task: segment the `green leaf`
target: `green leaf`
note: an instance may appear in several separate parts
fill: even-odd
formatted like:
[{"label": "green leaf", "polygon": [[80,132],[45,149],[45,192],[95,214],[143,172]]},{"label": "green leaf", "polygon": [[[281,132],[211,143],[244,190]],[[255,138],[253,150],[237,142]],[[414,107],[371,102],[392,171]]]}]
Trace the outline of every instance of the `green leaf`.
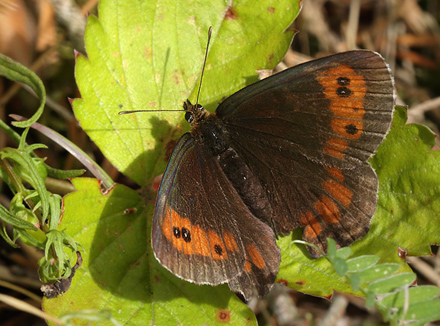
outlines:
[{"label": "green leaf", "polygon": [[350,282],[354,291],[358,291],[360,288],[361,284],[359,274],[353,274],[349,276],[349,278]]},{"label": "green leaf", "polygon": [[[229,9],[229,3],[222,0],[206,1],[183,1],[167,2],[160,5],[150,1],[100,1],[99,18],[89,16],[85,37],[88,59],[82,56],[77,57],[75,75],[82,98],[73,101],[74,113],[84,129],[113,165],[139,184],[144,185],[151,183],[153,178],[164,171],[166,163],[164,158],[168,142],[177,138],[181,133],[180,123],[183,118],[182,112],[162,112],[158,110],[173,109],[182,110],[183,101],[189,98],[195,100],[205,51],[209,26],[213,26],[212,38],[199,102],[212,111],[222,99],[252,82],[257,81],[258,76],[256,70],[273,67],[282,59],[292,41],[293,31],[286,31],[300,10],[300,0],[264,1],[235,5]],[[150,109],[158,112],[118,115],[121,110]],[[189,125],[185,123],[183,127],[188,130]]]},{"label": "green leaf", "polygon": [[[152,205],[145,207],[144,203],[135,191],[119,184],[103,194],[98,179],[79,178],[72,181],[77,191],[64,197],[64,214],[59,229],[63,228],[77,241],[81,243],[85,252],[82,266],[77,270],[69,291],[54,299],[44,299],[43,306],[45,311],[57,316],[70,312],[87,309],[103,310],[108,309],[119,323],[125,325],[143,325],[147,324],[166,325],[184,324],[199,325],[210,325],[227,319],[231,325],[256,325],[255,317],[250,309],[233,294],[226,285],[214,287],[196,285],[179,279],[162,267],[155,258],[150,245],[151,219],[147,218],[152,213]],[[88,325],[84,322],[76,325]]]},{"label": "green leaf", "polygon": [[391,275],[399,269],[399,264],[391,263],[386,263],[384,264],[376,265],[364,270],[360,273],[359,274],[359,278],[361,283],[366,283],[386,277],[390,276]]},{"label": "green leaf", "polygon": [[46,99],[46,94],[44,86],[42,82],[36,74],[24,66],[15,61],[8,57],[0,53],[0,75],[5,77],[11,80],[23,83],[31,87],[35,92],[40,99],[40,105],[37,111],[29,120],[22,122],[13,122],[13,126],[24,128],[29,127],[32,123],[36,122],[41,115],[43,111]]},{"label": "green leaf", "polygon": [[347,261],[347,265],[349,273],[350,272],[359,272],[367,269],[368,268],[373,266],[379,261],[380,257],[373,255],[366,255],[362,256],[356,257]]},{"label": "green leaf", "polygon": [[49,198],[50,212],[50,222],[49,229],[51,230],[55,230],[58,226],[61,216],[61,198],[60,196],[56,194],[52,194]]},{"label": "green leaf", "polygon": [[344,260],[340,258],[336,258],[334,262],[333,261],[333,266],[335,269],[338,275],[342,277],[345,276],[348,270],[348,268],[347,264]]},{"label": "green leaf", "polygon": [[47,171],[49,176],[58,179],[67,179],[71,178],[78,177],[85,173],[87,171],[84,169],[62,170],[60,169],[53,168],[47,165],[45,165]]},{"label": "green leaf", "polygon": [[328,244],[327,253],[328,259],[333,263],[337,256],[336,255],[336,243],[333,239],[329,238],[327,240]]},{"label": "green leaf", "polygon": [[32,158],[29,153],[24,152],[17,149],[9,148],[4,148],[1,152],[1,158],[7,158],[14,161],[18,164],[21,171],[21,177],[32,185],[33,188],[37,191],[40,198],[39,202],[42,207],[42,214],[44,220],[49,212],[49,194],[46,189],[44,183],[46,175],[43,171],[44,169],[41,159],[37,158]]},{"label": "green leaf", "polygon": [[432,254],[429,245],[440,241],[440,233],[431,225],[440,225],[440,168],[440,151],[431,151],[436,139],[434,133],[426,127],[418,124],[405,124],[407,119],[406,109],[398,106],[394,115],[393,128],[371,161],[380,180],[379,197],[376,214],[366,239],[358,244],[368,247],[368,251],[380,256],[389,261],[397,262],[401,260],[397,254],[399,247],[407,250],[407,254],[416,256]]},{"label": "green leaf", "polygon": [[0,205],[0,219],[14,227],[28,230],[32,230],[36,231],[38,229],[33,224],[27,221],[17,217],[9,212],[3,205]]},{"label": "green leaf", "polygon": [[336,255],[337,257],[345,260],[346,259],[350,256],[352,252],[350,247],[343,247],[336,251]]},{"label": "green leaf", "polygon": [[393,293],[383,298],[380,302],[383,306],[390,308],[403,308],[405,303],[406,296],[409,305],[419,302],[425,302],[433,299],[437,297],[440,293],[440,288],[433,286],[416,286],[408,289],[408,292],[404,291]]},{"label": "green leaf", "polygon": [[376,295],[389,293],[404,286],[408,286],[412,284],[416,279],[416,274],[412,273],[403,273],[395,275],[389,277],[378,280],[368,285],[367,291],[377,294]]},{"label": "green leaf", "polygon": [[404,317],[404,321],[415,321],[419,323],[417,324],[423,325],[431,321],[434,321],[440,319],[440,298],[434,300],[425,302],[419,302],[414,304],[409,307]]}]

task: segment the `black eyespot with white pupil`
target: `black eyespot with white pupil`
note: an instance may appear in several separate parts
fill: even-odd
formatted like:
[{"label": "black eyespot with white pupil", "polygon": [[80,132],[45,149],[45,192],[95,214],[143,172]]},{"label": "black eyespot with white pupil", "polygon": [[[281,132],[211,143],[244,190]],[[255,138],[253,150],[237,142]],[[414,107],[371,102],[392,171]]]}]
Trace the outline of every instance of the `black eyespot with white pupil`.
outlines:
[{"label": "black eyespot with white pupil", "polygon": [[182,232],[182,237],[185,242],[190,242],[191,240],[191,235],[189,230],[184,227],[183,226],[181,230]]},{"label": "black eyespot with white pupil", "polygon": [[338,85],[342,86],[346,86],[350,85],[350,80],[349,78],[344,76],[345,77],[338,77],[337,80]]},{"label": "black eyespot with white pupil", "polygon": [[174,237],[178,239],[179,237],[180,239],[181,234],[180,229],[177,227],[173,227],[173,233]]},{"label": "black eyespot with white pupil", "polygon": [[352,95],[352,91],[347,87],[343,86],[344,87],[339,87],[336,91],[337,95],[344,98],[346,97],[350,97]]}]

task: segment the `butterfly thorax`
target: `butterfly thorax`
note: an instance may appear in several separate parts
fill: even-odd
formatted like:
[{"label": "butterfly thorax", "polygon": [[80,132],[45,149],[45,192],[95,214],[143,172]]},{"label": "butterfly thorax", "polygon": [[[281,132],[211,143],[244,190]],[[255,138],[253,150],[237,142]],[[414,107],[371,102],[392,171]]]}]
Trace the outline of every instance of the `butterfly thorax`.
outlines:
[{"label": "butterfly thorax", "polygon": [[200,104],[194,105],[187,100],[184,104],[185,119],[192,125],[191,134],[198,142],[203,144],[211,149],[214,155],[218,155],[224,152],[229,146],[229,136],[222,122],[215,114],[211,114],[203,108]]}]

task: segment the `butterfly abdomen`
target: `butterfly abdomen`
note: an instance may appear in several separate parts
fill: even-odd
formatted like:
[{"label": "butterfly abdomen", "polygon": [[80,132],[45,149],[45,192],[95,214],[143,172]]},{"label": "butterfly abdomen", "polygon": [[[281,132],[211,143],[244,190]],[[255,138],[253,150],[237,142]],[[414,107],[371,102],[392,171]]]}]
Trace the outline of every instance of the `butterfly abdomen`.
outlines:
[{"label": "butterfly abdomen", "polygon": [[203,123],[196,126],[192,129],[192,135],[200,142],[211,149],[213,155],[217,160],[221,168],[243,201],[254,216],[265,222],[270,226],[273,227],[272,216],[273,212],[265,190],[257,176],[252,171],[246,163],[230,145],[230,135],[223,123],[215,114],[210,114]]}]

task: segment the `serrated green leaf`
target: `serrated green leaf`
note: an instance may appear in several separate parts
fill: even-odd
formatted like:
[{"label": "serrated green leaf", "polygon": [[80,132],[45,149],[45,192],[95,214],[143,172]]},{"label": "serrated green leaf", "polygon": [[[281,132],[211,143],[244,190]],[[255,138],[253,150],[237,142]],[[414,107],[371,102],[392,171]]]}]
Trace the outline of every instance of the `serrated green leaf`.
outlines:
[{"label": "serrated green leaf", "polygon": [[379,260],[380,258],[379,256],[371,255],[366,255],[362,256],[356,257],[355,258],[348,260],[347,259],[347,264],[348,272],[356,273],[364,270],[375,265]]},{"label": "serrated green leaf", "polygon": [[391,263],[386,263],[384,264],[376,265],[369,268],[359,273],[359,278],[361,283],[366,283],[374,281],[391,275],[399,269],[399,264]]},{"label": "serrated green leaf", "polygon": [[409,256],[431,255],[430,244],[438,243],[440,239],[440,233],[430,226],[435,225],[440,225],[440,196],[440,151],[431,151],[435,141],[435,136],[433,132],[423,125],[413,124],[405,124],[407,119],[406,108],[396,107],[393,122],[393,129],[372,159],[371,164],[375,169],[380,181],[379,194],[379,200],[376,213],[366,240],[358,244],[367,246],[369,251],[384,258],[388,261],[400,262],[397,253],[399,247],[404,248]]},{"label": "serrated green leaf", "polygon": [[367,291],[374,293],[377,295],[381,294],[385,294],[391,292],[404,286],[410,286],[414,282],[416,278],[416,274],[412,273],[403,273],[384,278],[371,283],[367,287]]},{"label": "serrated green leaf", "polygon": [[[233,10],[239,19],[224,19],[228,4],[223,1],[175,2],[163,6],[149,2],[130,1],[100,1],[99,20],[90,15],[85,36],[88,58],[77,57],[76,75],[82,98],[73,102],[75,114],[82,126],[113,164],[141,185],[145,185],[164,170],[166,162],[162,159],[168,141],[176,138],[175,130],[184,114],[163,112],[120,116],[118,111],[134,109],[181,109],[183,100],[189,97],[194,100],[203,61],[208,28],[212,24],[214,31],[200,100],[211,110],[222,97],[257,79],[256,69],[272,68],[282,57],[290,44],[293,32],[285,31],[299,11],[299,1],[284,0],[274,3],[270,1],[234,5]],[[77,186],[81,181],[75,180],[75,184],[79,192],[65,197],[64,214],[60,226],[81,243],[88,254],[77,271],[70,290],[60,298],[45,301],[44,308],[58,314],[73,309],[110,307],[115,318],[133,325],[149,323],[162,324],[216,324],[225,320],[230,324],[256,324],[254,314],[232,294],[226,285],[217,287],[199,286],[178,279],[157,263],[151,250],[149,236],[150,228],[144,218],[152,215],[151,201],[144,212],[140,198],[133,191],[116,186],[106,195],[100,194],[98,185]],[[122,213],[136,197],[137,214],[126,216]],[[123,199],[119,201],[118,194],[126,193]]]},{"label": "serrated green leaf", "polygon": [[[162,160],[168,142],[177,137],[180,133],[175,134],[176,128],[183,119],[182,112],[162,112],[158,110],[174,109],[181,110],[183,101],[188,98],[195,100],[205,51],[209,26],[213,26],[212,38],[199,102],[212,111],[222,98],[257,80],[257,70],[274,67],[283,57],[291,43],[293,32],[286,30],[298,14],[300,7],[300,0],[284,0],[275,2],[266,0],[252,3],[238,3],[230,8],[233,19],[224,16],[230,4],[222,0],[208,1],[179,1],[162,3],[127,1],[100,1],[99,18],[89,16],[85,37],[88,59],[82,56],[77,58],[75,74],[82,98],[74,100],[73,105],[75,115],[84,129],[113,165],[140,185],[151,183],[152,179],[164,171],[166,162]],[[119,110],[150,109],[159,111],[119,116]],[[185,123],[183,128],[188,129],[189,125]]]}]

